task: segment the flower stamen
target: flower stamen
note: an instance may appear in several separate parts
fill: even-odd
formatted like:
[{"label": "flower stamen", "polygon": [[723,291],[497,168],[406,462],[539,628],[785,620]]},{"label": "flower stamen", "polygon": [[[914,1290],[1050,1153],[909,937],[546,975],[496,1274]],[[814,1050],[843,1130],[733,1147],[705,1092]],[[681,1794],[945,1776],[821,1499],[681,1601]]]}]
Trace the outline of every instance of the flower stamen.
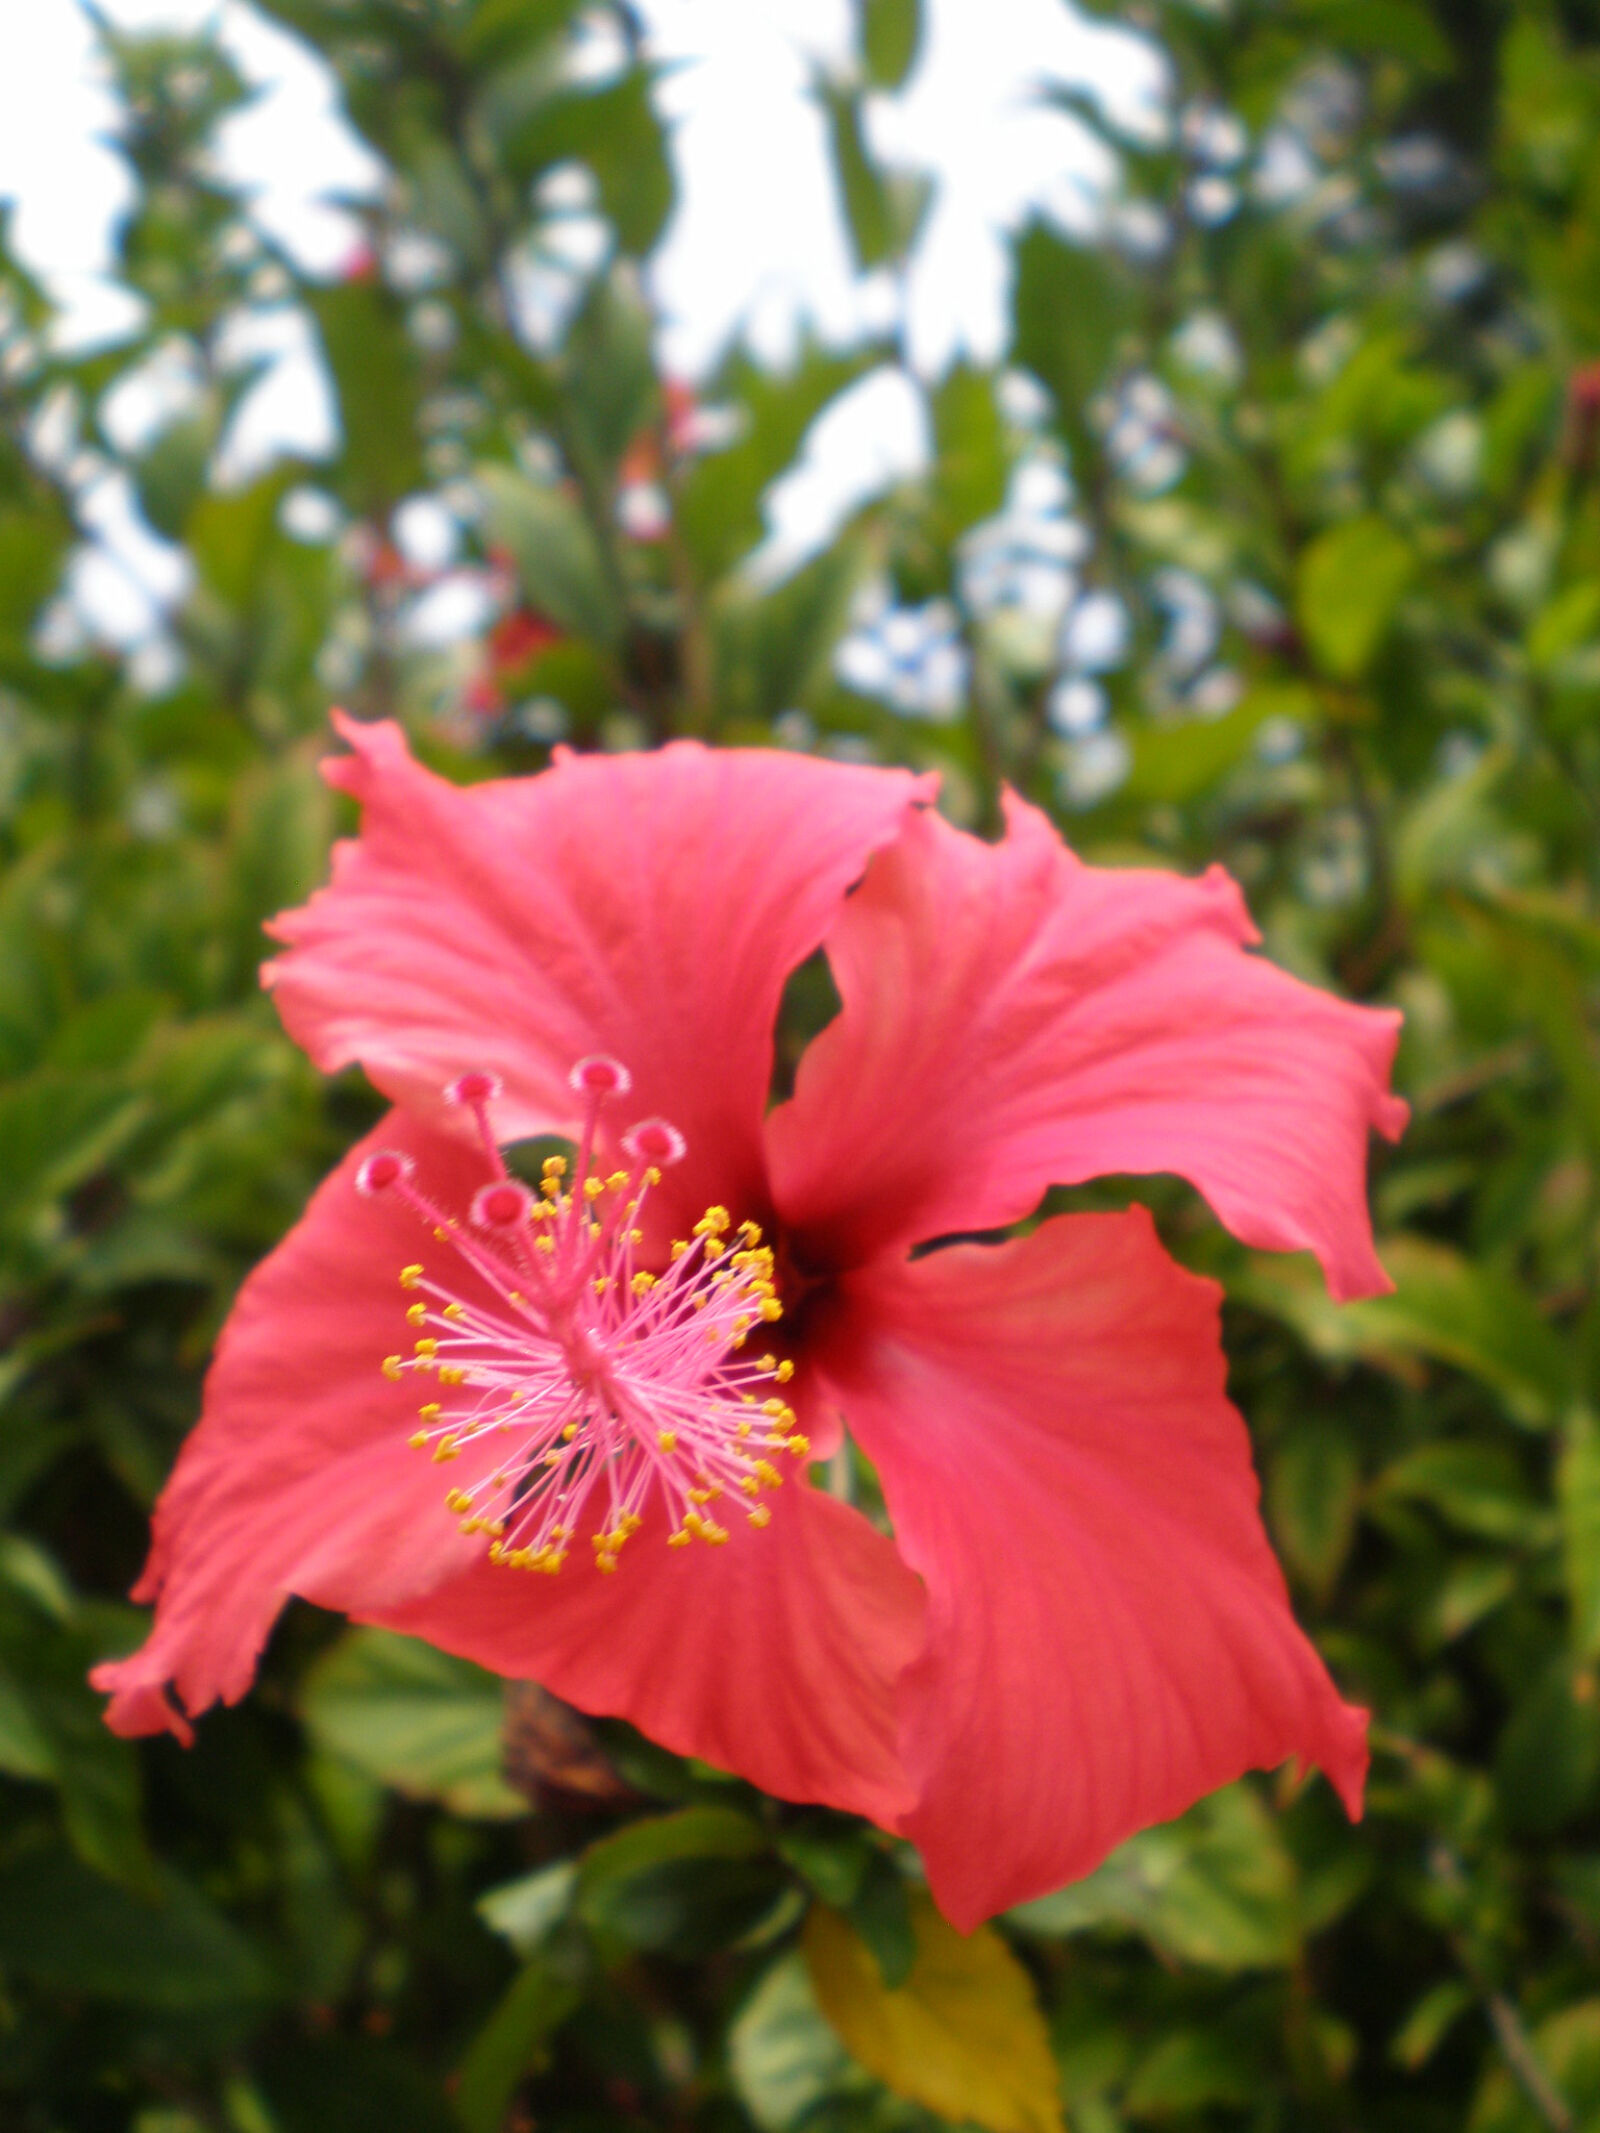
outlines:
[{"label": "flower stamen", "polygon": [[[626,1067],[598,1055],[579,1062],[570,1079],[584,1103],[575,1159],[547,1158],[537,1194],[509,1174],[492,1135],[486,1107],[501,1094],[493,1075],[462,1074],[445,1094],[471,1111],[493,1175],[475,1192],[464,1224],[433,1205],[416,1187],[412,1159],[391,1150],[368,1156],[355,1181],[363,1194],[394,1192],[451,1251],[458,1271],[408,1263],[398,1277],[413,1299],[403,1314],[417,1333],[411,1353],[382,1359],[386,1379],[431,1378],[446,1396],[422,1402],[409,1443],[462,1469],[444,1500],[466,1534],[484,1536],[491,1562],[555,1575],[581,1527],[588,1527],[596,1570],[613,1574],[623,1549],[653,1508],[666,1514],[669,1546],[729,1539],[714,1510],[723,1497],[742,1503],[754,1528],[771,1522],[761,1496],[784,1480],[770,1455],[781,1449],[800,1461],[810,1450],[778,1388],[793,1375],[789,1361],[740,1354],[752,1328],[781,1317],[772,1256],[753,1221],[734,1225],[727,1208],[710,1206],[660,1267],[636,1264],[643,1210],[664,1169],[686,1153],[682,1135],[664,1119],[640,1120],[619,1141],[628,1167],[603,1172],[596,1157],[602,1108],[632,1086]],[[767,1422],[759,1451],[750,1417]],[[476,1278],[457,1294],[460,1267]]]}]

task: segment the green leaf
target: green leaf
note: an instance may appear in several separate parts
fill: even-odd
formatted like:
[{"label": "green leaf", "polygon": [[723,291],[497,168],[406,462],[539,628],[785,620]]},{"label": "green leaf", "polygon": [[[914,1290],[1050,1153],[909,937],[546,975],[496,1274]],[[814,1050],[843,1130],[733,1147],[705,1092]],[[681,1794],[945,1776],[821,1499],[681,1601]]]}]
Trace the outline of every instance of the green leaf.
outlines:
[{"label": "green leaf", "polygon": [[184,2013],[237,2008],[266,2001],[272,1994],[271,1979],[254,1949],[188,1882],[167,1867],[158,1871],[155,1900],[144,1902],[95,1874],[65,1852],[28,1853],[0,1868],[0,1967],[56,1990]]},{"label": "green leaf", "polygon": [[867,77],[873,87],[886,90],[898,89],[909,75],[917,57],[924,26],[921,0],[857,0],[858,33],[860,48]]},{"label": "green leaf", "polygon": [[519,1973],[471,2045],[461,2065],[454,2092],[455,2112],[466,2133],[500,2133],[508,2106],[520,2081],[543,2063],[546,2042],[577,2005],[581,1996],[577,1985],[533,1961]]},{"label": "green leaf", "polygon": [[730,1807],[697,1806],[638,1821],[591,1846],[581,1860],[576,1907],[579,1917],[595,1931],[634,1947],[664,1950],[685,1958],[702,1955],[739,1939],[766,1914],[783,1891],[783,1880],[760,1826]]},{"label": "green leaf", "polygon": [[1189,719],[1178,725],[1143,724],[1129,731],[1133,759],[1120,791],[1123,797],[1141,802],[1188,803],[1207,791],[1249,754],[1260,728],[1270,719],[1285,718],[1311,728],[1319,715],[1314,693],[1301,683],[1262,685],[1249,691],[1234,709],[1215,719]]},{"label": "green leaf", "polygon": [[1551,1835],[1592,1803],[1600,1776],[1600,1711],[1590,1694],[1578,1700],[1570,1661],[1563,1655],[1553,1658],[1517,1703],[1502,1735],[1495,1758],[1495,1791],[1500,1810],[1513,1830],[1530,1835]]},{"label": "green leaf", "polygon": [[1600,1423],[1590,1408],[1580,1406],[1567,1418],[1556,1486],[1561,1520],[1563,1561],[1575,1655],[1582,1660],[1600,1656]]},{"label": "green leaf", "polygon": [[998,511],[1003,503],[1008,473],[1005,432],[990,376],[961,362],[954,365],[929,395],[935,452],[931,489],[943,536],[949,540]]},{"label": "green leaf", "polygon": [[482,1894],[474,1906],[487,1925],[509,1942],[519,1955],[530,1957],[569,1913],[577,1886],[578,1867],[575,1861],[561,1860]]},{"label": "green leaf", "polygon": [[479,468],[478,479],[486,498],[488,536],[510,550],[528,604],[559,626],[609,649],[619,641],[623,621],[619,600],[608,579],[596,537],[578,504],[565,491],[531,480],[507,467],[490,465]]},{"label": "green leaf", "polygon": [[820,2102],[861,2079],[832,2027],[821,2014],[804,1957],[796,1950],[787,1954],[765,1975],[732,2024],[728,2039],[729,2065],[737,2095],[763,2133],[783,2133],[800,2124]]},{"label": "green leaf", "polygon": [[772,483],[790,467],[811,425],[834,398],[860,377],[874,358],[868,350],[839,355],[808,344],[787,374],[769,375],[742,358],[730,362],[708,391],[708,399],[725,398],[735,405],[741,419],[740,435],[727,448],[703,456],[685,474],[678,498],[677,522],[703,584],[715,583],[762,538],[761,498]]},{"label": "green leaf", "polygon": [[1314,1267],[1289,1259],[1253,1262],[1234,1284],[1235,1293],[1292,1326],[1315,1352],[1328,1361],[1363,1360],[1413,1377],[1412,1358],[1426,1357],[1465,1371],[1493,1388],[1514,1420],[1530,1427],[1544,1427],[1565,1404],[1571,1379],[1563,1344],[1521,1289],[1494,1269],[1472,1261],[1447,1246],[1405,1234],[1383,1239],[1379,1252],[1397,1287],[1393,1295],[1332,1304]]},{"label": "green leaf", "polygon": [[640,259],[653,249],[671,212],[675,196],[674,174],[652,98],[653,80],[650,70],[634,67],[616,81],[553,101],[508,135],[503,152],[507,162],[527,179],[572,157],[584,161],[595,176],[603,206],[624,251]]},{"label": "green leaf", "polygon": [[1500,1541],[1534,1543],[1548,1536],[1550,1518],[1530,1496],[1509,1446],[1475,1441],[1442,1440],[1426,1442],[1386,1467],[1373,1485],[1372,1501],[1403,1500],[1426,1503],[1462,1532]]},{"label": "green leaf", "polygon": [[906,1984],[915,1963],[917,1948],[912,1892],[890,1857],[882,1851],[874,1851],[858,1890],[844,1910],[851,1926],[876,1959],[884,1988],[893,1991]]},{"label": "green leaf", "polygon": [[1593,636],[1600,627],[1600,584],[1584,581],[1566,588],[1543,608],[1528,631],[1526,648],[1529,666],[1537,673],[1549,673],[1564,657]]},{"label": "green leaf", "polygon": [[1472,2007],[1475,1995],[1472,1987],[1461,1979],[1447,1979],[1427,1989],[1390,2041],[1390,2057],[1409,2072],[1415,2072],[1427,2063],[1454,2024]]},{"label": "green leaf", "polygon": [[1296,1420],[1272,1455],[1267,1492],[1268,1522],[1281,1552],[1319,1602],[1329,1595],[1347,1558],[1355,1530],[1361,1483],[1360,1458],[1348,1427],[1336,1420]]},{"label": "green leaf", "polygon": [[1016,242],[1014,360],[1035,374],[1054,394],[1062,422],[1072,437],[1084,438],[1083,413],[1108,376],[1120,336],[1130,317],[1129,291],[1115,264],[1104,255],[1068,241],[1040,221],[1031,222]]},{"label": "green leaf", "polygon": [[859,1891],[874,1857],[874,1846],[860,1827],[816,1809],[805,1813],[781,1829],[775,1841],[779,1854],[801,1874],[817,1895],[837,1909],[847,1909]]},{"label": "green leaf", "polygon": [[866,559],[861,547],[841,541],[768,591],[753,585],[729,586],[713,614],[718,708],[724,719],[763,720],[804,701],[830,678],[832,654],[848,625],[851,604]]},{"label": "green leaf", "polygon": [[1302,551],[1297,568],[1296,615],[1307,642],[1322,669],[1338,681],[1356,681],[1366,672],[1388,631],[1417,566],[1412,549],[1382,519],[1370,515],[1348,520],[1323,532]]},{"label": "green leaf", "polygon": [[858,271],[866,272],[902,256],[913,246],[932,196],[932,183],[916,173],[880,171],[868,152],[862,127],[860,97],[850,90],[825,81],[817,88],[828,126],[833,166],[838,180],[844,220]]},{"label": "green leaf", "polygon": [[422,477],[417,418],[421,389],[417,353],[407,332],[402,304],[381,282],[374,280],[350,280],[315,290],[309,296],[337,394],[343,442],[337,466],[337,487],[357,512],[381,521],[393,505],[419,485]]},{"label": "green leaf", "polygon": [[1166,1956],[1223,1971],[1284,1967],[1294,1960],[1299,1944],[1294,1870],[1276,1824],[1248,1784],[1217,1792],[1175,1822],[1146,1831],[1123,1844],[1087,1879],[1011,1912],[1012,1923],[1050,1939],[1108,1926],[1138,1933]]},{"label": "green leaf", "polygon": [[897,2094],[953,2120],[971,2122],[993,2133],[1063,2133],[1056,2064],[1027,1973],[994,1929],[985,1926],[964,1938],[942,1918],[925,1892],[913,1897],[917,1959],[903,1987],[886,1989],[875,1957],[844,1917],[819,1903],[808,1915],[802,1945],[818,2004],[853,2057]]},{"label": "green leaf", "polygon": [[527,1801],[506,1783],[500,1771],[504,1692],[497,1676],[421,1642],[377,1628],[350,1629],[311,1670],[302,1693],[302,1716],[317,1746],[410,1798],[436,1801],[462,1816],[502,1820],[527,1814]]},{"label": "green leaf", "polygon": [[1140,2118],[1162,2119],[1221,2106],[1248,2104],[1255,2095],[1259,2076],[1254,2056],[1242,2040],[1209,2028],[1177,2027],[1162,2036],[1135,2071],[1125,2091],[1125,2107]]},{"label": "green leaf", "polygon": [[0,1773],[24,1779],[51,1779],[55,1774],[55,1759],[50,1743],[16,1684],[0,1672]]},{"label": "green leaf", "polygon": [[605,485],[610,484],[626,451],[657,414],[657,384],[652,348],[653,319],[631,278],[617,272],[597,280],[570,326],[561,365],[576,448]]}]

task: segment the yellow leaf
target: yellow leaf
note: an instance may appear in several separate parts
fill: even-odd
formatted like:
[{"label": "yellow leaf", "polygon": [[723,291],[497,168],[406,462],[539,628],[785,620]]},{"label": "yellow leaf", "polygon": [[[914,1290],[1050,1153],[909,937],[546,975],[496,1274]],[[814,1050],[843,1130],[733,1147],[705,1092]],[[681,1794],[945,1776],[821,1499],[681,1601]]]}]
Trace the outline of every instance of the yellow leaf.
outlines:
[{"label": "yellow leaf", "polygon": [[953,2121],[975,2123],[994,2133],[1063,2133],[1056,2064],[1027,1973],[997,1933],[985,1926],[964,1939],[943,1919],[925,1893],[911,1896],[917,1953],[909,1977],[900,1989],[886,1990],[876,1958],[839,1913],[814,1903],[805,1927],[803,1945],[818,2003],[853,2058],[895,2092]]}]

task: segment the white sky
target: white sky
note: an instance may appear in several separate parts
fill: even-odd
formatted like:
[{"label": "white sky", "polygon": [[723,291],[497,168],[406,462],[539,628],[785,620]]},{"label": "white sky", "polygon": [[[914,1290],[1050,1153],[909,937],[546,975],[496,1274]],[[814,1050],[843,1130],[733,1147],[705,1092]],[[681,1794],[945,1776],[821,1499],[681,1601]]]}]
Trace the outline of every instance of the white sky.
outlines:
[{"label": "white sky", "polygon": [[[695,377],[740,330],[763,356],[779,360],[807,324],[834,342],[891,321],[895,298],[884,277],[855,277],[833,193],[820,112],[806,91],[818,65],[839,65],[850,48],[851,0],[640,0],[657,58],[670,63],[659,92],[681,180],[679,209],[652,269],[668,370]],[[925,0],[929,34],[906,89],[869,107],[869,129],[878,152],[933,177],[936,198],[905,289],[908,354],[915,369],[935,373],[960,351],[992,359],[1004,333],[1006,264],[1002,236],[1036,207],[1081,226],[1104,170],[1090,137],[1044,100],[1050,84],[1092,85],[1118,120],[1136,127],[1153,113],[1162,81],[1156,56],[1133,37],[1076,15],[1064,0]],[[129,175],[107,137],[115,115],[79,0],[0,0],[0,198],[14,202],[13,242],[64,307],[66,337],[88,343],[128,330],[138,310],[109,277],[115,219],[132,197]],[[258,98],[224,127],[217,149],[224,171],[249,188],[256,220],[310,272],[335,273],[359,232],[332,196],[370,193],[380,169],[340,114],[335,80],[308,48],[238,0],[99,0],[116,26],[195,29],[211,21]],[[775,561],[810,549],[862,497],[916,467],[927,450],[919,402],[902,375],[880,372],[824,417],[800,467],[773,500]],[[316,451],[329,432],[329,399],[304,329],[280,313],[282,350],[243,411],[233,453],[258,463],[278,445]],[[152,561],[118,494],[100,534],[123,577],[129,616],[114,634],[138,637],[137,607],[161,601]]]},{"label": "white sky", "polygon": [[[775,353],[807,316],[832,338],[881,317],[883,292],[853,279],[825,162],[821,116],[805,92],[811,71],[848,51],[849,0],[643,0],[658,56],[674,64],[660,89],[673,128],[683,197],[655,274],[667,318],[665,358],[677,370],[698,371],[742,322]],[[940,189],[911,284],[912,351],[919,366],[939,367],[959,347],[992,354],[1001,333],[1005,269],[997,234],[1037,204],[1080,220],[1098,167],[1086,138],[1038,95],[1047,83],[1096,83],[1118,112],[1136,118],[1157,87],[1156,61],[1132,37],[1075,15],[1063,0],[930,0],[926,47],[907,89],[872,114],[879,148],[935,175]],[[128,307],[105,282],[113,220],[130,196],[127,172],[105,138],[114,107],[95,67],[91,26],[75,0],[12,0],[0,8],[0,197],[16,201],[15,239],[26,261],[45,271],[85,338],[125,323]],[[105,14],[120,27],[196,26],[214,20],[241,70],[264,93],[223,132],[223,166],[253,189],[257,218],[309,268],[331,272],[352,244],[351,226],[326,196],[367,191],[378,169],[338,112],[336,85],[308,49],[238,0],[103,0]]]}]

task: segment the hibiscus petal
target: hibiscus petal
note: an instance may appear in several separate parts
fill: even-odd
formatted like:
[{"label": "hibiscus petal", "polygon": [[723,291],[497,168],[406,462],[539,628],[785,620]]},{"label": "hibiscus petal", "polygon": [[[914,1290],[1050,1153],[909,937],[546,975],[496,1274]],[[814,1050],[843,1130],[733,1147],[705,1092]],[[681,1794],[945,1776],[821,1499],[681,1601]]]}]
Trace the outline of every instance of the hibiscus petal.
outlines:
[{"label": "hibiscus petal", "polygon": [[875,860],[826,941],[844,1009],[803,1056],[793,1101],[770,1115],[768,1137],[774,1195],[804,1254],[825,1265],[862,1264],[877,1252],[942,1234],[1001,1226],[1028,1214],[1046,1187],[1119,1172],[1176,1171],[1196,1184],[1225,1223],[1247,1244],[1316,1251],[1339,1298],[1390,1287],[1374,1253],[1364,1195],[1368,1126],[1394,1138],[1408,1114],[1385,1089],[1400,1017],[1339,1002],[1244,951],[1256,937],[1236,885],[1217,867],[1195,881],[1156,871],[1093,869],[1067,852],[1044,816],[1012,797],[1007,840],[993,847],[923,813]]},{"label": "hibiscus petal", "polygon": [[[621,1714],[667,1745],[745,1774],[769,1790],[894,1822],[913,1798],[896,1758],[895,1678],[922,1642],[922,1590],[891,1545],[854,1512],[806,1487],[798,1476],[765,1500],[772,1523],[759,1533],[733,1514],[728,1544],[669,1550],[659,1506],[648,1516],[610,1577],[579,1556],[555,1579],[487,1564],[483,1539],[463,1536],[442,1502],[447,1486],[473,1478],[461,1465],[442,1469],[409,1445],[421,1384],[385,1378],[381,1359],[410,1343],[399,1270],[438,1250],[398,1195],[361,1196],[353,1181],[362,1161],[379,1147],[411,1154],[419,1188],[444,1209],[465,1205],[485,1174],[481,1156],[463,1142],[397,1110],[359,1144],[320,1189],[301,1222],[243,1287],[207,1382],[204,1412],[156,1509],[153,1552],[135,1597],[158,1602],[153,1634],[138,1653],[95,1670],[116,1731],[190,1733],[187,1716],[246,1693],[272,1625],[289,1595],[420,1635],[511,1675],[533,1677],[585,1709]],[[449,1286],[469,1305],[488,1300],[465,1263],[454,1263]]]},{"label": "hibiscus petal", "polygon": [[513,1677],[530,1678],[592,1715],[620,1716],[675,1753],[699,1757],[788,1800],[827,1805],[892,1826],[914,1798],[898,1758],[894,1682],[922,1645],[922,1590],[893,1547],[856,1512],[796,1480],[767,1500],[772,1523],[758,1533],[733,1516],[727,1544],[668,1550],[661,1516],[648,1517],[609,1576],[577,1557],[553,1580],[482,1565],[415,1601],[368,1616]]},{"label": "hibiscus petal", "polygon": [[134,1597],[158,1602],[153,1632],[141,1651],[95,1670],[95,1683],[114,1695],[107,1719],[118,1732],[189,1731],[166,1695],[170,1683],[188,1714],[245,1694],[271,1626],[291,1592],[345,1611],[397,1601],[462,1568],[482,1544],[464,1539],[443,1507],[440,1471],[406,1443],[415,1422],[416,1389],[383,1377],[381,1359],[410,1343],[398,1270],[419,1255],[423,1226],[396,1198],[363,1198],[353,1183],[360,1163],[378,1147],[410,1151],[427,1188],[460,1205],[483,1176],[482,1157],[449,1137],[394,1112],[324,1181],[299,1224],[245,1283],[223,1332],[205,1389],[204,1410],[156,1507],[151,1555]]},{"label": "hibiscus petal", "polygon": [[1247,1770],[1299,1757],[1324,1769],[1356,1815],[1366,1763],[1364,1714],[1343,1704],[1290,1612],[1283,1580],[1261,1527],[1246,1430],[1225,1395],[1215,1287],[1177,1268],[1164,1253],[1145,1211],[1057,1218],[1018,1243],[953,1247],[908,1264],[880,1264],[846,1277],[815,1359],[881,1481],[902,1555],[928,1586],[928,1645],[902,1678],[903,1758],[920,1800],[902,1827],[921,1846],[939,1905],[959,1928],[1089,1872],[1116,1843]]},{"label": "hibiscus petal", "polygon": [[502,1076],[506,1094],[494,1117],[502,1139],[574,1128],[576,1106],[566,1077],[575,1060],[598,1051],[619,1057],[635,1076],[628,1116],[667,1115],[689,1139],[689,1157],[668,1183],[677,1204],[697,1211],[716,1198],[746,1213],[766,1203],[760,1132],[771,1076],[773,1023],[785,978],[815,948],[872,852],[897,834],[925,783],[904,772],[844,766],[764,750],[714,752],[686,742],[652,754],[562,759],[541,776],[456,788],[413,762],[397,726],[337,721],[355,753],[326,765],[328,778],[364,804],[362,836],[335,849],[332,884],[270,929],[291,948],[264,971],[290,1032],[326,1071],[359,1061],[384,1092],[425,1110],[462,1070],[485,1068]]}]

